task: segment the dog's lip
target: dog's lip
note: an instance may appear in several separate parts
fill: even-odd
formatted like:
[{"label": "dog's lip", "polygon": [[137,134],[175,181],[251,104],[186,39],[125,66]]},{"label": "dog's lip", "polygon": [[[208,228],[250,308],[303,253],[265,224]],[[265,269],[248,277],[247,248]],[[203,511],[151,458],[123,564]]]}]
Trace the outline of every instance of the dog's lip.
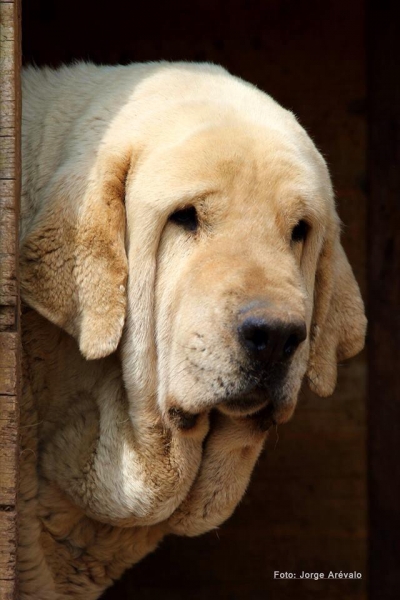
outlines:
[{"label": "dog's lip", "polygon": [[250,416],[254,415],[269,405],[269,399],[266,395],[265,391],[254,391],[250,393],[238,395],[224,400],[215,407],[222,412],[228,414],[235,416]]}]

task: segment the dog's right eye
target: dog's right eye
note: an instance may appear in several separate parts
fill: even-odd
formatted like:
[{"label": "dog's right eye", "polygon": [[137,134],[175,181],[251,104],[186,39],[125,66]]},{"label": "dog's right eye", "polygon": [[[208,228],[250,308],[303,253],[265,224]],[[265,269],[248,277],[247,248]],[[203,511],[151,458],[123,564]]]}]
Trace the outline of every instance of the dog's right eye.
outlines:
[{"label": "dog's right eye", "polygon": [[291,238],[293,242],[303,242],[306,240],[309,229],[309,227],[308,223],[304,220],[300,220],[297,224],[293,229],[292,231]]},{"label": "dog's right eye", "polygon": [[198,220],[196,208],[194,206],[190,206],[176,211],[170,215],[169,220],[184,228],[185,230],[190,231],[196,231],[198,227]]}]

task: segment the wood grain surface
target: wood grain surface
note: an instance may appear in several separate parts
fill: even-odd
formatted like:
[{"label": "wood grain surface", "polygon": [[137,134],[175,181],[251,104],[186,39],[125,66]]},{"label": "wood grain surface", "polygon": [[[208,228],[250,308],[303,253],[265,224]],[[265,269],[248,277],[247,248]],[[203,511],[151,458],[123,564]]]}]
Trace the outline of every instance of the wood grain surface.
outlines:
[{"label": "wood grain surface", "polygon": [[0,0],[0,165],[0,259],[1,263],[0,276],[0,600],[11,600],[17,597],[16,566],[17,524],[16,504],[18,481],[18,405],[20,385],[20,343],[17,234],[18,230],[18,213],[20,186],[20,65],[21,58],[20,39],[20,2]]}]

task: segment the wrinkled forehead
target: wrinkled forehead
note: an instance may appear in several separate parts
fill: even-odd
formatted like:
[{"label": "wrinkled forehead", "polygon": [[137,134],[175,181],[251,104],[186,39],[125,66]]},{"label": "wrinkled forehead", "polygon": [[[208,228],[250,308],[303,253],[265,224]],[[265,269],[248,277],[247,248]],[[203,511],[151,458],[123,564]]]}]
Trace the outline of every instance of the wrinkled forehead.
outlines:
[{"label": "wrinkled forehead", "polygon": [[231,202],[257,201],[268,206],[278,203],[301,202],[320,217],[331,209],[333,205],[331,185],[326,165],[305,132],[300,135],[295,132],[284,132],[265,127],[260,129],[234,121],[220,124],[206,124],[174,139],[172,134],[167,141],[148,151],[135,180],[135,185],[147,190],[145,202],[165,210],[171,210],[196,198],[214,194],[228,196]]}]

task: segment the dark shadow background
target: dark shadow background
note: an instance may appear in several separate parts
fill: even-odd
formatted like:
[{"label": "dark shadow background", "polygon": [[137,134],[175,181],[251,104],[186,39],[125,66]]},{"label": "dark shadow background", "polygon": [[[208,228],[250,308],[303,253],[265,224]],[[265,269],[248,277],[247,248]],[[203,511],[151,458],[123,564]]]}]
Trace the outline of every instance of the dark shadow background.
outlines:
[{"label": "dark shadow background", "polygon": [[[365,178],[366,151],[364,13],[364,0],[308,0],[304,2],[285,0],[216,0],[163,2],[115,0],[103,6],[94,1],[23,0],[23,61],[54,65],[79,59],[105,64],[166,59],[216,62],[264,90],[286,107],[294,111],[326,157],[332,173],[340,215],[344,223],[343,242],[361,288],[365,292],[365,235],[366,217]],[[247,495],[233,517],[220,530],[196,539],[170,538],[156,552],[134,568],[105,595],[105,599],[169,600],[217,598],[223,600],[282,600],[286,599],[307,600],[364,600],[366,596],[366,422],[365,415],[366,357],[362,355],[341,367],[338,388],[332,399],[319,399],[304,389],[294,420],[279,430],[279,442],[273,432],[255,473]],[[361,571],[363,580],[274,581],[273,570],[298,572]]]}]

